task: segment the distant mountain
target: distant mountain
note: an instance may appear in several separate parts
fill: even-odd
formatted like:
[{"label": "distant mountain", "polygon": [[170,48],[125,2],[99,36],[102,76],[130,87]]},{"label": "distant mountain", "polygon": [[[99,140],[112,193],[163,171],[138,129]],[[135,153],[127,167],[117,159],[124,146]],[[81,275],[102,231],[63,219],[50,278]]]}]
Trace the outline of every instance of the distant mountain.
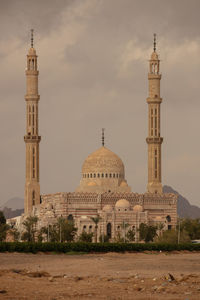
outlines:
[{"label": "distant mountain", "polygon": [[13,210],[10,208],[4,207],[4,209],[2,210],[6,219],[8,219],[16,217],[21,215],[24,211],[24,209],[19,209]]},{"label": "distant mountain", "polygon": [[12,198],[8,200],[1,206],[0,207],[1,210],[5,208],[5,207],[10,208],[13,210],[19,209],[23,209],[24,207],[24,199],[17,197],[13,197],[15,198]]},{"label": "distant mountain", "polygon": [[174,193],[178,195],[178,206],[177,204],[178,215],[182,218],[190,218],[194,219],[196,218],[200,218],[200,207],[193,205],[190,204],[188,200],[181,195],[171,187],[169,186],[163,186],[163,192],[166,193]]},{"label": "distant mountain", "polygon": [[6,219],[13,218],[17,216],[20,216],[24,211],[24,199],[18,197],[14,197],[5,202],[0,208],[0,210],[2,210]]}]

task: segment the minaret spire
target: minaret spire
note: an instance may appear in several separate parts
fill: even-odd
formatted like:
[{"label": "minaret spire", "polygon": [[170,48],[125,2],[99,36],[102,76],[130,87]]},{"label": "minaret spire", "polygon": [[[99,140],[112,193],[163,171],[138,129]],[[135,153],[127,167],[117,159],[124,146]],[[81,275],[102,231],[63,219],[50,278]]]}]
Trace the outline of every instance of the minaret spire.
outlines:
[{"label": "minaret spire", "polygon": [[160,96],[160,83],[161,77],[160,70],[160,61],[157,53],[156,52],[156,34],[154,34],[154,46],[149,63],[149,71],[148,75],[149,87],[149,95],[147,99],[148,107],[148,136],[146,140],[148,145],[148,183],[147,188],[148,192],[153,193],[162,193],[161,168],[161,145],[164,139],[160,135],[160,104],[162,103],[162,99]]},{"label": "minaret spire", "polygon": [[31,47],[28,52],[27,58],[26,81],[26,93],[25,97],[26,103],[26,133],[24,139],[26,146],[26,171],[25,194],[25,199],[24,197],[25,204],[24,206],[25,210],[25,214],[31,214],[33,206],[40,204],[40,194],[39,171],[39,145],[41,138],[39,134],[38,117],[38,105],[40,97],[38,93],[38,77],[39,73],[37,65],[37,56],[36,51],[33,47],[33,31],[31,28]]},{"label": "minaret spire", "polygon": [[154,33],[154,48],[153,49],[155,53],[156,51],[156,33]]},{"label": "minaret spire", "polygon": [[105,137],[104,132],[105,134],[105,128],[102,128],[102,145],[104,148],[105,142]]},{"label": "minaret spire", "polygon": [[34,29],[31,29],[31,48],[33,48],[34,44]]}]

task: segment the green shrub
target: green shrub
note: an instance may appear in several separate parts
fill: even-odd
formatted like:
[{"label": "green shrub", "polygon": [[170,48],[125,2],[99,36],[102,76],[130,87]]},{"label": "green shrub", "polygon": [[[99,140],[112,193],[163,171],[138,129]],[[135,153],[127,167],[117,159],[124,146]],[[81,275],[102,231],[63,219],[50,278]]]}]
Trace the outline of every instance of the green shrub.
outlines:
[{"label": "green shrub", "polygon": [[185,250],[192,251],[200,251],[200,244],[184,243],[180,244],[160,243],[109,243],[105,242],[103,243],[73,242],[69,243],[49,242],[42,243],[38,242],[0,242],[0,252],[22,252],[26,253],[49,252],[63,253],[74,252],[94,253],[117,252],[132,252],[155,251],[168,251],[168,252],[176,250],[177,251]]}]

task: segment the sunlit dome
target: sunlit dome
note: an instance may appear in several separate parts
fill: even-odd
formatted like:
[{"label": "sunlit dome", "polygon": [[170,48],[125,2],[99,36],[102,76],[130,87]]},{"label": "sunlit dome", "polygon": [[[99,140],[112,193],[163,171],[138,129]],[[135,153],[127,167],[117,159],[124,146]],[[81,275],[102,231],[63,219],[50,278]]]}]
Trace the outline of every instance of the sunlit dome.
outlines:
[{"label": "sunlit dome", "polygon": [[130,204],[128,200],[124,199],[121,199],[117,201],[115,205],[116,208],[129,208],[130,206]]},{"label": "sunlit dome", "polygon": [[159,58],[157,53],[155,52],[154,51],[151,55],[151,60],[158,60]]},{"label": "sunlit dome", "polygon": [[124,175],[124,166],[122,161],[115,153],[103,146],[88,156],[84,162],[82,168],[82,172],[83,174],[88,173],[101,173],[103,172],[120,174],[123,179]]},{"label": "sunlit dome", "polygon": [[35,49],[31,47],[29,50],[28,55],[36,55],[36,50]]},{"label": "sunlit dome", "polygon": [[106,212],[111,212],[113,209],[111,205],[106,205],[103,207],[103,211]]},{"label": "sunlit dome", "polygon": [[140,205],[135,205],[133,208],[134,211],[141,212],[143,211],[143,207]]}]

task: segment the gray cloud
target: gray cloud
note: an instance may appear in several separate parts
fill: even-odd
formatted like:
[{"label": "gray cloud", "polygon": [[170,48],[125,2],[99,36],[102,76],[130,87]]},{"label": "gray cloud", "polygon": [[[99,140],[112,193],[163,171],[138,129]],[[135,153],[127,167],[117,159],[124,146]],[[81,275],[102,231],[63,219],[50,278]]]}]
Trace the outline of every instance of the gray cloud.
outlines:
[{"label": "gray cloud", "polygon": [[148,62],[152,49],[152,36],[155,31],[158,35],[158,49],[161,59],[161,68],[163,76],[161,84],[161,93],[163,97],[162,112],[162,133],[164,137],[163,152],[163,184],[170,184],[184,194],[194,203],[198,204],[198,183],[200,162],[199,155],[200,144],[198,139],[199,125],[198,112],[200,108],[199,97],[200,42],[198,13],[200,6],[200,1],[170,0],[166,1],[154,0],[148,1],[116,0],[78,0],[74,1],[0,1],[0,63],[1,73],[0,88],[1,92],[0,105],[1,116],[0,121],[0,133],[2,141],[0,152],[2,173],[1,203],[13,196],[23,196],[25,161],[25,146],[23,140],[25,129],[25,77],[24,72],[29,41],[29,29],[34,26],[36,50],[39,56],[40,84],[39,91],[41,95],[40,108],[40,132],[42,136],[41,148],[41,193],[65,191],[73,191],[80,181],[81,164],[88,154],[100,146],[101,127],[106,127],[106,144],[123,159],[126,169],[126,177],[134,192],[142,192],[146,191],[147,175],[147,147],[145,140],[147,133],[147,109],[146,98],[148,94],[148,84],[147,80]]}]

